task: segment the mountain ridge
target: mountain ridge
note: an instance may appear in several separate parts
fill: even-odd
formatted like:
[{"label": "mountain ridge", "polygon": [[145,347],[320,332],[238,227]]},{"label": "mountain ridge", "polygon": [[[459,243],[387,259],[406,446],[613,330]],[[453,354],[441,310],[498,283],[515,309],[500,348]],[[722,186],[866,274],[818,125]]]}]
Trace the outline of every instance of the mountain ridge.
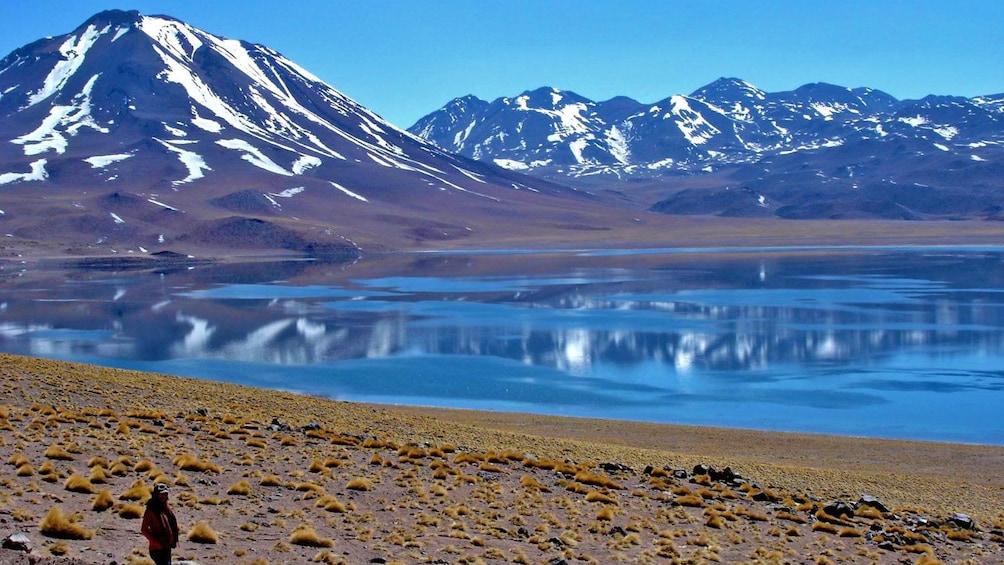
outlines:
[{"label": "mountain ridge", "polygon": [[[899,100],[885,92],[865,87],[850,88],[822,82],[808,83],[790,91],[768,93],[741,79],[724,76],[686,95],[672,95],[649,105],[622,96],[599,102],[548,86],[490,102],[466,98],[461,112],[449,104],[421,119],[408,130],[450,151],[536,176],[578,186],[638,195],[638,182],[654,189],[640,199],[657,211],[674,214],[706,214],[726,216],[764,215],[784,218],[997,219],[1004,182],[999,171],[1004,160],[1004,100],[998,94],[973,97],[931,95],[918,100]],[[943,196],[932,200],[929,194],[910,194],[904,185]]]}]

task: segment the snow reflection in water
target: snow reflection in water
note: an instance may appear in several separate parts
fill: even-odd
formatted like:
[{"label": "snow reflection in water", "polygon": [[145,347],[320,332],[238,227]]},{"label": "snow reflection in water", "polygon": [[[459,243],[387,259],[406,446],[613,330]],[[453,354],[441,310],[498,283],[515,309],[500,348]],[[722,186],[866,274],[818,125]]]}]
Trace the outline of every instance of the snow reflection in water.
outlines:
[{"label": "snow reflection in water", "polygon": [[[1004,399],[1004,306],[1002,256],[995,250],[888,250],[826,255],[727,254],[689,257],[652,254],[633,264],[630,256],[613,254],[579,259],[580,265],[567,269],[528,254],[519,261],[534,276],[472,269],[499,259],[497,255],[425,259],[407,269],[408,276],[340,277],[328,284],[263,283],[254,273],[200,278],[188,272],[67,283],[56,288],[7,293],[0,315],[0,350],[231,381],[353,400],[463,407],[788,430],[1004,444],[1004,420],[994,410]],[[298,264],[295,274],[306,275],[311,268]]]}]

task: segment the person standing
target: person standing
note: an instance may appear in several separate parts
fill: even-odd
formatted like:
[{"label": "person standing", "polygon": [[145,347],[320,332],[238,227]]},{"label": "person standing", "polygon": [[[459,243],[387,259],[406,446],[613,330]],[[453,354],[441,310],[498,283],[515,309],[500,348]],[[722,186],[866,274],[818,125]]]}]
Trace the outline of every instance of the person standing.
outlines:
[{"label": "person standing", "polygon": [[177,546],[179,532],[176,518],[168,503],[169,491],[168,486],[163,483],[159,483],[154,486],[153,494],[147,503],[142,522],[141,533],[149,541],[149,554],[155,565],[170,565],[172,556],[172,549]]}]

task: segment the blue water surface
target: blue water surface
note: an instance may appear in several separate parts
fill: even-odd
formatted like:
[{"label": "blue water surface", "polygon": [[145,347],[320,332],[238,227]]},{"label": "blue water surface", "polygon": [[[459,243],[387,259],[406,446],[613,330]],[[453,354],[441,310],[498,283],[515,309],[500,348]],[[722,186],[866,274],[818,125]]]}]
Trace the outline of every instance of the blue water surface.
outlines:
[{"label": "blue water surface", "polygon": [[783,253],[776,249],[697,253],[652,250],[539,256],[521,251],[518,261],[502,261],[503,254],[426,256],[404,269],[399,258],[384,269],[378,258],[346,266],[295,264],[240,270],[233,266],[211,266],[168,273],[79,273],[46,287],[6,288],[0,306],[0,347],[3,351],[231,382],[353,401],[437,406],[790,431],[1004,445],[1004,266],[1002,250],[983,248],[841,250],[837,253]]}]

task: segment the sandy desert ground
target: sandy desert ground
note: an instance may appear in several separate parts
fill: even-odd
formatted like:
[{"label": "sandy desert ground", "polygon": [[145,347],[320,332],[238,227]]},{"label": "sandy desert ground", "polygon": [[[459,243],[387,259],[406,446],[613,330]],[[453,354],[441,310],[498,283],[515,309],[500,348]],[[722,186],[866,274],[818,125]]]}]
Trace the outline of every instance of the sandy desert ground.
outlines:
[{"label": "sandy desert ground", "polygon": [[32,554],[0,549],[0,563],[149,564],[138,521],[154,483],[168,482],[183,534],[174,558],[203,564],[362,563],[570,564],[598,563],[1002,563],[1004,554],[1004,447],[873,440],[520,415],[355,404],[217,383],[0,354],[0,536],[20,533],[31,540]]}]

